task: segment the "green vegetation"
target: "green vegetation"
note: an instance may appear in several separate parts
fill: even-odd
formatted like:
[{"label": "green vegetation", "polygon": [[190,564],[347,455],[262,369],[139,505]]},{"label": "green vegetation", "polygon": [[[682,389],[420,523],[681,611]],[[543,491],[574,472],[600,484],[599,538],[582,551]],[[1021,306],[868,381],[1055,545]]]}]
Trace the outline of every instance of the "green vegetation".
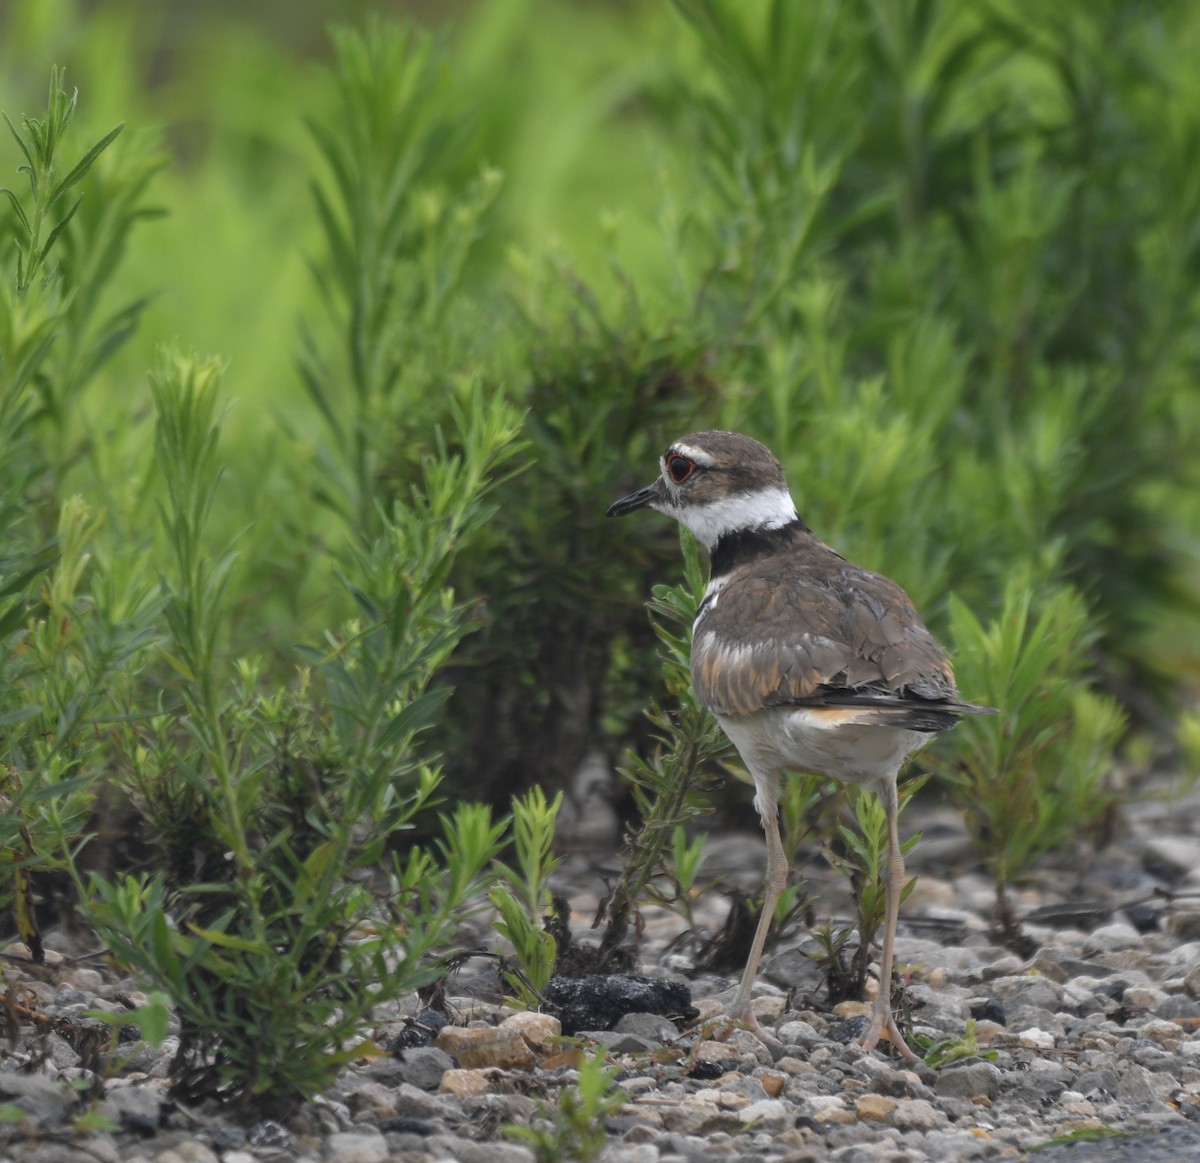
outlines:
[{"label": "green vegetation", "polygon": [[593,1053],[581,1055],[577,1078],[572,1084],[562,1088],[554,1105],[543,1104],[541,1121],[530,1126],[515,1124],[504,1126],[504,1134],[529,1146],[537,1163],[566,1163],[567,1159],[590,1163],[599,1156],[607,1140],[606,1121],[623,1107],[627,1095],[615,1084],[618,1070],[606,1066],[606,1050],[599,1046]]},{"label": "green vegetation", "polygon": [[987,1061],[994,1060],[998,1055],[997,1051],[984,1049],[979,1046],[976,1029],[976,1020],[972,1017],[964,1023],[964,1032],[961,1038],[935,1041],[918,1037],[918,1041],[923,1051],[922,1056],[926,1064],[935,1069],[940,1069],[953,1063],[968,1059],[975,1059]]},{"label": "green vegetation", "polygon": [[[178,1091],[282,1108],[318,1090],[354,1047],[370,1008],[432,979],[462,911],[494,900],[528,983],[545,981],[553,944],[538,926],[547,903],[556,797],[591,750],[617,761],[637,815],[606,910],[608,945],[622,941],[640,902],[695,890],[702,852],[691,835],[724,742],[686,690],[687,633],[704,563],[685,545],[685,584],[670,530],[605,522],[608,501],[647,478],[670,437],[713,425],[753,432],[783,456],[806,520],[843,553],[899,579],[956,655],[963,695],[1003,709],[948,735],[931,764],[964,813],[1000,890],[1041,855],[1099,825],[1114,806],[1113,751],[1200,753],[1188,682],[1200,653],[1196,542],[1200,401],[1194,392],[1200,256],[1200,12],[1184,4],[714,0],[608,5],[479,0],[437,33],[379,21],[327,34],[304,4],[286,29],[260,28],[255,6],[167,37],[169,16],[134,3],[14,0],[0,23],[0,384],[0,894],[35,959],[50,915],[46,884],[67,885],[113,954],[169,998],[182,1027]],[[840,836],[866,939],[877,911],[878,822],[859,801]],[[785,796],[784,825],[794,843],[824,794],[804,780]]]}]

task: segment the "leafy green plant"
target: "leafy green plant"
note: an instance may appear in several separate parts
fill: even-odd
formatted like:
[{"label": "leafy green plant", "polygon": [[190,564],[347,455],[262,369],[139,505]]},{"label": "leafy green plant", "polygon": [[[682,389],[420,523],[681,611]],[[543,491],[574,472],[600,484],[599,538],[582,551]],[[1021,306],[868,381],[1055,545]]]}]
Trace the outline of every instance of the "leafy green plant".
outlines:
[{"label": "leafy green plant", "polygon": [[647,884],[645,890],[648,898],[678,911],[687,924],[689,932],[695,934],[698,929],[694,913],[695,903],[710,886],[700,883],[699,875],[705,859],[706,836],[702,832],[689,839],[687,829],[682,825],[676,825],[671,831],[670,844],[662,859],[662,878],[665,882],[665,888],[660,888],[654,880]]},{"label": "leafy green plant", "polygon": [[72,1132],[77,1135],[86,1135],[110,1133],[119,1131],[120,1127],[101,1112],[92,1110],[83,1112],[75,1116],[72,1120]]},{"label": "leafy green plant", "polygon": [[560,861],[553,853],[555,823],[564,798],[561,792],[548,800],[542,787],[534,787],[522,796],[514,797],[512,808],[513,865],[499,863],[497,867],[528,912],[535,914],[548,907],[550,901],[549,878]]},{"label": "leafy green plant", "polygon": [[618,1069],[606,1066],[606,1050],[599,1048],[581,1058],[576,1082],[561,1089],[554,1105],[542,1104],[541,1125],[508,1124],[502,1129],[506,1136],[530,1147],[537,1163],[589,1163],[598,1158],[608,1139],[606,1121],[620,1110],[627,1098],[625,1092],[615,1085]]},{"label": "leafy green plant", "polygon": [[542,992],[554,974],[558,956],[558,946],[554,936],[541,922],[542,918],[538,912],[530,913],[504,885],[496,885],[488,892],[488,899],[499,915],[493,924],[496,930],[508,943],[516,960],[516,967],[510,968],[501,960],[500,974],[517,1002],[526,1008],[537,1009],[543,1002]]},{"label": "leafy green plant", "polygon": [[1183,759],[1183,769],[1180,779],[1180,792],[1186,795],[1196,784],[1200,776],[1200,712],[1190,709],[1181,714],[1176,729],[1176,740]]},{"label": "leafy green plant", "polygon": [[66,92],[61,71],[56,68],[51,73],[49,100],[46,119],[22,118],[25,135],[20,134],[6,115],[5,120],[25,159],[20,171],[28,177],[32,205],[27,213],[19,196],[9,189],[2,190],[14,213],[17,226],[17,260],[15,289],[18,296],[27,293],[39,279],[57,240],[80,207],[83,197],[76,197],[69,205],[66,197],[83,179],[99,156],[120,133],[122,126],[117,126],[89,148],[64,176],[57,176],[55,163],[59,145],[74,116],[77,97]]},{"label": "leafy green plant", "polygon": [[705,767],[729,747],[715,720],[697,702],[691,690],[688,655],[692,625],[705,586],[697,542],[684,530],[680,536],[684,556],[685,580],[681,585],[656,587],[649,607],[655,630],[662,647],[662,670],[665,688],[676,706],[668,711],[656,703],[646,713],[656,732],[656,750],[647,758],[631,751],[620,773],[630,786],[641,822],[627,832],[622,853],[622,871],[603,902],[595,923],[606,922],[602,948],[615,948],[623,941],[636,909],[675,848],[680,828],[708,811],[702,780]]},{"label": "leafy green plant", "polygon": [[360,615],[305,655],[309,665],[289,687],[263,689],[258,667],[243,660],[231,675],[222,664],[233,551],[207,549],[207,522],[221,488],[217,367],[213,362],[173,355],[151,384],[159,416],[159,460],[165,480],[162,519],[175,562],[163,580],[169,657],[181,701],[131,740],[129,792],[158,830],[161,872],[110,879],[73,870],[92,919],[116,956],[169,996],[181,1023],[181,1046],[172,1067],[177,1092],[192,1099],[213,1095],[241,1105],[283,1109],[318,1091],[343,1062],[361,1052],[352,1045],[370,1009],[437,977],[435,951],[449,937],[501,846],[504,829],[485,808],[465,802],[441,819],[434,847],[400,843],[406,830],[436,803],[439,774],[416,754],[416,738],[445,697],[432,680],[471,621],[444,583],[455,551],[488,516],[485,498],[490,468],[503,460],[512,434],[502,402],[467,401],[460,411],[462,456],[443,455],[428,465],[425,488],[387,514],[383,536],[352,554],[346,578]]},{"label": "leafy green plant", "polygon": [[959,1038],[950,1038],[935,1040],[917,1037],[925,1064],[935,1069],[939,1069],[958,1061],[973,1058],[989,1061],[995,1060],[998,1056],[998,1051],[984,1049],[978,1044],[975,1019],[971,1018],[965,1022],[963,1035]]},{"label": "leafy green plant", "polygon": [[327,429],[332,455],[317,460],[326,477],[320,496],[364,534],[379,529],[381,496],[386,505],[386,475],[396,479],[415,462],[406,445],[421,445],[417,424],[437,417],[429,408],[440,396],[423,388],[447,366],[446,354],[436,348],[452,334],[446,320],[501,175],[487,168],[470,182],[458,181],[469,127],[463,112],[454,108],[445,43],[411,26],[376,21],[366,32],[335,28],[334,109],[330,117],[307,120],[328,176],[311,186],[327,252],[313,267],[329,326],[323,332],[310,325],[304,329],[300,368],[307,391]]},{"label": "leafy green plant", "polygon": [[1000,716],[961,725],[958,750],[937,764],[996,881],[998,918],[1008,931],[1013,927],[1004,889],[1040,855],[1087,830],[1113,805],[1115,793],[1108,783],[1110,756],[1125,727],[1125,716],[1113,700],[1093,690],[1087,680],[1087,652],[1095,638],[1084,603],[1076,592],[1060,587],[1037,595],[1018,574],[1008,582],[1000,615],[986,626],[958,599],[951,600],[951,623],[959,681],[977,698],[1001,709]]},{"label": "leafy green plant", "polygon": [[84,388],[132,333],[147,300],[143,297],[108,313],[104,304],[134,225],[159,213],[145,205],[145,193],[160,161],[141,146],[111,149],[124,127],[119,124],[95,142],[68,168],[62,157],[76,113],[77,94],[66,90],[63,71],[53,68],[45,118],[22,117],[20,131],[6,115],[4,119],[24,161],[17,169],[28,179],[27,196],[3,187],[9,214],[0,224],[11,237],[16,272],[0,294],[0,418],[6,438],[18,436],[26,427],[40,438],[48,479],[37,484],[58,499],[64,475],[81,451],[68,443],[73,438],[88,446],[71,424]]},{"label": "leafy green plant", "polygon": [[53,845],[58,836],[78,841],[86,825],[104,762],[106,724],[124,714],[136,671],[154,637],[152,583],[143,577],[134,581],[111,603],[104,568],[95,563],[103,516],[79,496],[60,499],[59,488],[77,452],[68,447],[68,414],[85,386],[137,322],[136,306],[96,323],[96,304],[111,280],[120,256],[119,243],[146,212],[140,203],[150,172],[135,175],[127,157],[108,168],[108,187],[126,189],[125,198],[111,202],[94,176],[121,127],[114,128],[69,165],[64,162],[77,102],[53,69],[45,118],[22,117],[20,129],[4,117],[23,162],[17,169],[29,180],[26,195],[4,188],[4,262],[15,258],[15,268],[0,286],[0,526],[5,546],[0,566],[0,720],[5,727],[0,746],[6,810],[0,824],[0,861],[9,875],[0,881],[0,901],[14,905],[18,931],[36,961],[42,960],[40,927],[34,910],[35,882],[62,862]]},{"label": "leafy green plant", "polygon": [[[836,824],[836,843],[827,844],[824,850],[831,865],[849,884],[855,904],[855,923],[839,930],[829,923],[815,931],[821,952],[815,956],[825,976],[831,1003],[863,995],[876,934],[885,916],[888,836],[886,813],[877,796],[858,785],[847,785],[844,792],[853,814],[853,826],[841,821]],[[919,776],[907,779],[899,788],[899,811],[903,809],[927,779]],[[901,842],[901,852],[906,855],[920,840],[917,834]],[[901,901],[911,894],[915,878],[907,883],[901,893]],[[851,939],[856,935],[857,943],[850,953]],[[890,989],[890,983],[881,983],[880,989]]]},{"label": "leafy green plant", "polygon": [[90,1016],[116,1029],[135,1028],[141,1039],[153,1046],[160,1046],[168,1034],[171,1018],[169,995],[159,990],[152,990],[147,994],[145,1003],[137,1006],[131,1011],[116,1014],[105,1010],[88,1011]]},{"label": "leafy green plant", "polygon": [[96,528],[96,518],[79,498],[72,498],[62,508],[56,544],[58,556],[40,591],[41,607],[21,633],[21,651],[10,670],[8,731],[5,742],[7,806],[0,824],[0,847],[12,879],[0,890],[15,906],[19,932],[36,962],[43,959],[41,940],[31,901],[37,877],[62,864],[64,843],[73,845],[86,829],[106,740],[100,721],[124,711],[133,668],[157,637],[149,619],[154,607],[147,593],[127,595],[130,620],[117,620],[120,612],[97,601],[97,594],[85,580],[91,558],[87,548]]},{"label": "leafy green plant", "polygon": [[559,950],[555,936],[540,922],[551,905],[549,877],[558,861],[553,852],[555,821],[562,804],[561,791],[549,802],[540,786],[514,799],[512,813],[513,859],[515,866],[497,861],[495,869],[503,879],[489,891],[488,898],[499,914],[494,928],[509,942],[522,973],[504,975],[526,1006],[536,1006],[540,1001],[540,994],[554,972]]},{"label": "leafy green plant", "polygon": [[[500,356],[526,413],[524,471],[499,491],[500,511],[490,536],[460,562],[460,585],[490,594],[488,624],[462,651],[462,678],[450,708],[452,723],[444,744],[449,778],[496,803],[529,786],[566,787],[596,745],[620,746],[652,729],[643,719],[645,675],[653,671],[654,639],[643,610],[650,562],[674,563],[674,538],[662,530],[630,536],[604,514],[622,487],[646,472],[671,436],[691,425],[710,403],[714,386],[708,379],[703,338],[694,328],[663,318],[620,279],[614,303],[559,264],[530,262],[515,311],[508,312],[512,333]],[[467,710],[482,703],[496,708],[487,722]]]}]

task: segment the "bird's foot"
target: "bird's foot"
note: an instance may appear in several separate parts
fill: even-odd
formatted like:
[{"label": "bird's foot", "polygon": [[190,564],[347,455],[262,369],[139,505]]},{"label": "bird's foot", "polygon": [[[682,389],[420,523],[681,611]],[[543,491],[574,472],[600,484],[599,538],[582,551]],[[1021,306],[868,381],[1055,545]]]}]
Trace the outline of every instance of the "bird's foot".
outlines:
[{"label": "bird's foot", "polygon": [[886,1002],[883,1006],[874,1006],[870,1023],[859,1044],[866,1051],[874,1050],[882,1037],[886,1037],[893,1045],[903,1058],[912,1061],[919,1060],[919,1057],[908,1045],[897,1025]]},{"label": "bird's foot", "polygon": [[784,1044],[763,1029],[751,1008],[748,1006],[743,1009],[732,1010],[730,1014],[730,1024],[720,1028],[714,1033],[715,1040],[724,1041],[737,1029],[744,1029],[751,1033],[771,1051],[773,1058],[778,1058],[782,1053]]}]

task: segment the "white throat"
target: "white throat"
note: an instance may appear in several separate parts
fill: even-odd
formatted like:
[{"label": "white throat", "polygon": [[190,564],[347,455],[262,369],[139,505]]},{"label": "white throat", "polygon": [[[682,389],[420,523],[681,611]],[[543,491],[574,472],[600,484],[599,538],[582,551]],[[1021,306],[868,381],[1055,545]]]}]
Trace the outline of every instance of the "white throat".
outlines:
[{"label": "white throat", "polygon": [[774,487],[754,492],[733,495],[702,505],[686,505],[679,508],[665,507],[661,510],[684,524],[710,551],[723,535],[741,531],[776,529],[796,521],[798,514],[787,488]]}]

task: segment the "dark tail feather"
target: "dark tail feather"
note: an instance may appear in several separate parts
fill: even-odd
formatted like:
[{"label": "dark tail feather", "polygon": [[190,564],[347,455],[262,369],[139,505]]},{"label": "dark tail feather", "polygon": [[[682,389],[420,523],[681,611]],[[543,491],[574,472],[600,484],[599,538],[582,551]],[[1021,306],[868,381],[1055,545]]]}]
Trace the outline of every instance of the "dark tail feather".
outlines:
[{"label": "dark tail feather", "polygon": [[[869,717],[856,720],[863,724],[873,721],[878,726],[899,727],[920,732],[935,733],[951,729],[966,715],[994,715],[1000,713],[997,709],[984,705],[948,700],[925,699],[911,696],[880,694],[867,690],[825,688],[819,694],[808,699],[798,700],[793,705],[836,707],[862,707]],[[872,710],[878,715],[868,715]]]},{"label": "dark tail feather", "polygon": [[986,705],[960,702],[947,703],[947,709],[951,710],[957,715],[996,715],[1000,713],[998,709]]}]

